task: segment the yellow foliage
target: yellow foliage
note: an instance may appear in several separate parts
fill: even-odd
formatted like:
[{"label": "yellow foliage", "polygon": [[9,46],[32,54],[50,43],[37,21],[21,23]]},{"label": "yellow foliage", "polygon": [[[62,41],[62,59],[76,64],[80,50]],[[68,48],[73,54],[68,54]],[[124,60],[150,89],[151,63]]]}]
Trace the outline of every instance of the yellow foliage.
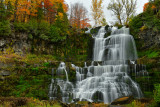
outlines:
[{"label": "yellow foliage", "polygon": [[143,30],[147,29],[147,25],[146,27],[145,25],[141,27],[140,30],[141,31],[145,31]]},{"label": "yellow foliage", "polygon": [[92,11],[92,15],[95,22],[95,25],[100,24],[101,24],[103,17],[104,19],[103,10],[102,11],[103,7],[102,6],[103,0],[92,0],[92,6],[91,7]]},{"label": "yellow foliage", "polygon": [[63,13],[59,12],[58,13],[56,17],[59,17],[61,19],[59,20],[63,20]]},{"label": "yellow foliage", "polygon": [[11,54],[15,52],[14,51],[13,48],[9,47],[10,48],[6,49],[5,53],[7,54]]},{"label": "yellow foliage", "polygon": [[[27,22],[30,18],[30,16],[37,16],[38,8],[41,7],[42,9],[41,5],[43,1],[43,4],[45,0],[1,0],[4,1],[4,4],[7,5],[10,3],[12,6],[14,11],[10,11],[12,12],[11,19],[11,20],[15,18],[14,15],[16,15],[16,20],[20,21],[21,22]],[[54,21],[55,15],[54,18],[52,14],[52,13],[56,12],[57,8],[58,10],[59,4],[62,4],[62,7],[65,13],[66,12],[68,11],[68,6],[65,2],[64,0],[47,0],[50,1],[46,3],[50,3],[49,5],[52,7],[46,7],[44,8],[49,9],[45,11],[50,11],[45,13],[49,15],[45,15],[46,19],[50,16],[50,13],[52,16],[50,17],[52,17]],[[44,6],[47,5],[48,5],[48,4],[44,4]],[[50,12],[51,10],[51,13]]]}]

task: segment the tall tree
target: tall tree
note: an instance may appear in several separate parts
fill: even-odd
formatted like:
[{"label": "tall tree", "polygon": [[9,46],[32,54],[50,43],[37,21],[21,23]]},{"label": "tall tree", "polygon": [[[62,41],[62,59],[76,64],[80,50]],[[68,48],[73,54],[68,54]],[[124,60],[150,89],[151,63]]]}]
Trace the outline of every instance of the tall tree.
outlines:
[{"label": "tall tree", "polygon": [[70,19],[69,20],[71,25],[74,27],[79,28],[77,29],[84,28],[89,26],[91,25],[87,22],[89,22],[89,18],[87,16],[88,11],[87,10],[83,5],[84,4],[78,3],[74,3],[76,4],[71,5],[70,12]]},{"label": "tall tree", "polygon": [[136,10],[137,0],[124,0],[124,2],[123,3],[126,15],[125,21],[125,25],[128,25],[130,17],[135,14]]},{"label": "tall tree", "polygon": [[3,0],[1,0],[0,3],[0,22],[4,20],[5,20],[6,16],[5,6]]},{"label": "tall tree", "polygon": [[51,36],[51,41],[56,42],[64,41],[66,38],[68,33],[69,23],[67,16],[68,15],[64,12],[63,5],[60,3],[58,3],[58,7],[55,21],[53,25],[51,27],[51,32],[50,30],[51,33],[50,38]]},{"label": "tall tree", "polygon": [[137,0],[111,0],[111,2],[109,3],[107,8],[112,11],[114,15],[115,15],[120,25],[121,25],[125,24],[123,25],[128,25],[130,17],[134,15],[136,10]]},{"label": "tall tree", "polygon": [[102,6],[103,0],[92,0],[92,7],[91,5],[92,12],[92,16],[94,20],[95,24],[96,27],[98,24],[101,25],[103,21],[102,21],[104,17],[104,14],[102,13],[104,13],[102,9],[104,8]]},{"label": "tall tree", "polygon": [[51,23],[53,23],[55,19],[56,13],[56,9],[54,5],[53,6],[53,1],[49,0],[44,0],[44,6],[45,10],[44,8],[45,12],[44,11],[46,19],[46,20]]}]

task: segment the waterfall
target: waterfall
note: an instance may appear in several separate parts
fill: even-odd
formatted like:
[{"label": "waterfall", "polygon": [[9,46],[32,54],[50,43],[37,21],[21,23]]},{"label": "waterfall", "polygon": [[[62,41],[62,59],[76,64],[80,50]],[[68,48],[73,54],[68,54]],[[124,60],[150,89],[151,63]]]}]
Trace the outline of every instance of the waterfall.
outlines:
[{"label": "waterfall", "polygon": [[[135,43],[133,38],[129,33],[129,29],[124,27],[125,28],[118,29],[112,28],[112,32],[111,35],[106,38],[104,38],[105,32],[106,34],[105,27],[101,27],[97,35],[94,37],[95,41],[93,55],[93,60],[92,65],[88,67],[87,72],[88,70],[87,76],[85,79],[80,77],[82,77],[83,72],[82,74],[78,69],[76,69],[77,73],[77,78],[81,78],[81,79],[78,79],[74,95],[75,98],[79,98],[82,102],[82,100],[95,101],[93,100],[101,101],[105,103],[109,103],[116,99],[117,98],[124,96],[128,96],[132,95],[138,98],[142,97],[142,93],[137,83],[136,83],[128,76],[129,68],[129,64],[126,62],[130,60],[134,61],[138,58],[137,55]],[[94,62],[98,61],[102,61],[101,65],[98,63],[98,65],[94,67]]]},{"label": "waterfall", "polygon": [[[79,67],[72,64],[71,65],[76,71],[76,83],[74,86],[73,84],[69,82],[68,75],[65,64],[63,61],[58,68],[57,73],[60,74],[65,71],[66,81],[60,80],[56,80],[58,81],[57,83],[61,90],[62,94],[62,98],[64,102],[68,102],[70,94],[72,94],[72,99],[78,99],[81,101],[88,101],[92,102],[97,101],[106,103],[110,103],[114,100],[120,97],[127,96],[133,96],[137,98],[141,98],[143,95],[141,90],[138,84],[131,79],[129,75],[130,73],[134,73],[134,74],[136,78],[136,73],[144,75],[145,74],[149,75],[148,74],[145,69],[146,69],[144,65],[142,65],[138,69],[138,64],[136,64],[137,57],[137,53],[135,43],[133,37],[129,33],[129,28],[124,27],[120,29],[117,29],[109,27],[112,31],[110,36],[106,37],[104,36],[106,32],[105,27],[101,27],[99,31],[96,36],[93,37],[95,42],[94,43],[93,56],[93,60],[90,65],[85,62],[83,67]],[[50,87],[50,91],[53,87],[51,83]]]},{"label": "waterfall", "polygon": [[[129,36],[129,28],[126,28],[124,27],[120,29],[116,30],[114,29],[116,28],[112,28],[112,33],[110,37],[104,38],[105,33],[105,29],[103,26],[99,31],[95,38],[94,50],[93,57],[93,61],[97,61],[112,60],[136,60],[137,58],[137,53],[135,43],[133,38],[130,34]],[[108,52],[106,56],[105,51],[109,51]]]},{"label": "waterfall", "polygon": [[[68,103],[72,95],[72,91],[74,86],[73,85],[70,81],[69,83],[68,74],[66,68],[66,66],[64,62],[61,62],[56,72],[57,77],[58,76],[62,76],[61,75],[65,74],[66,80],[66,81],[60,78],[61,77],[57,78],[56,78],[55,82],[52,78],[51,83],[49,89],[49,97],[51,100],[55,100],[57,98],[61,97],[61,100],[66,103]],[[57,95],[57,94],[61,93],[61,96]],[[53,71],[52,74],[53,76]],[[54,88],[53,86],[54,84]]]},{"label": "waterfall", "polygon": [[95,61],[101,61],[102,59],[105,48],[105,41],[104,37],[105,33],[105,27],[102,27],[99,31],[95,38],[94,50],[93,59]]}]

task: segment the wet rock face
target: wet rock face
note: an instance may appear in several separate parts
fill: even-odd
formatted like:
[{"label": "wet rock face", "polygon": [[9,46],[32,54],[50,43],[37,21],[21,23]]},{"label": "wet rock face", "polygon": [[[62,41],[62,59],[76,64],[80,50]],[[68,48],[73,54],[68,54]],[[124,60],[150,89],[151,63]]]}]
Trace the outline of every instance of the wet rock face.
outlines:
[{"label": "wet rock face", "polygon": [[4,81],[6,77],[11,75],[11,72],[9,71],[4,70],[0,70],[0,81]]},{"label": "wet rock face", "polygon": [[144,30],[144,31],[139,33],[139,39],[144,42],[144,44],[142,48],[143,49],[145,49],[150,48],[154,46],[158,46],[159,48],[160,44],[160,33],[154,32],[153,29],[146,29],[148,30]]},{"label": "wet rock face", "polygon": [[8,102],[9,106],[12,107],[23,106],[27,104],[27,98],[16,98],[12,97],[14,98],[10,97],[1,97],[0,100],[0,104],[4,104],[4,102]]},{"label": "wet rock face", "polygon": [[40,40],[36,39],[32,40],[34,39],[30,39],[27,33],[13,33],[8,37],[0,37],[0,51],[5,52],[6,52],[8,48],[14,49],[13,50],[15,53],[23,55],[24,54],[34,51],[36,54],[36,52],[39,53],[43,53],[52,54],[53,52],[53,44],[49,44],[45,41]]},{"label": "wet rock face", "polygon": [[4,52],[7,50],[7,49],[12,47],[12,49],[13,49],[15,53],[23,53],[21,54],[25,53],[26,50],[30,48],[28,47],[31,47],[31,44],[28,40],[28,35],[25,33],[20,33],[18,34],[11,34],[11,36],[10,37],[6,37],[0,38],[0,50]]},{"label": "wet rock face", "polygon": [[9,76],[10,74],[10,72],[8,71],[0,71],[0,75],[3,76]]},{"label": "wet rock face", "polygon": [[1,41],[0,39],[0,48],[3,48],[5,45],[6,44],[6,40],[2,39]]}]

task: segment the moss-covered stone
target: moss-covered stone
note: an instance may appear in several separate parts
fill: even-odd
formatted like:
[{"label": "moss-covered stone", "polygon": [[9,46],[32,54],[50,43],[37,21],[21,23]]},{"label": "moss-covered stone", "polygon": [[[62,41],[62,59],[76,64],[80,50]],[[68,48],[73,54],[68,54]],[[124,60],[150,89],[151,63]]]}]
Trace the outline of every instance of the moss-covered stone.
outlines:
[{"label": "moss-covered stone", "polygon": [[92,28],[90,32],[92,34],[96,35],[101,27],[101,26],[93,28]]}]

